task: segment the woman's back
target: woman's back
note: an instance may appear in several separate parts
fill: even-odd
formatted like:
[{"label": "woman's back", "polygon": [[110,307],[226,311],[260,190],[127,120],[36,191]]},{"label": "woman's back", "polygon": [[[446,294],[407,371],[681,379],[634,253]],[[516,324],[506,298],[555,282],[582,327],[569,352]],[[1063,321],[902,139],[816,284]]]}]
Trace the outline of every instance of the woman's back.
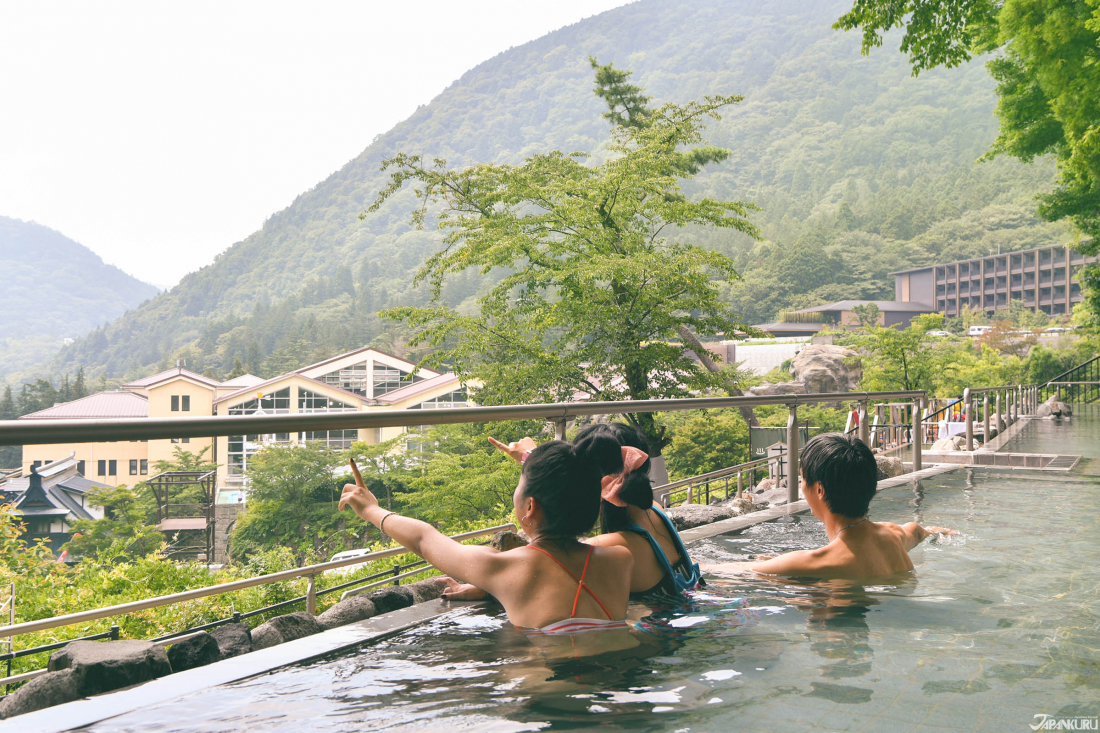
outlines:
[{"label": "woman's back", "polygon": [[[532,629],[541,629],[551,624],[573,618],[619,621],[625,618],[630,592],[629,580],[634,559],[624,547],[593,547],[572,541],[566,547],[548,543],[516,549],[499,555],[507,563],[501,574],[501,582],[495,584],[494,595],[504,606],[512,623],[517,626]],[[583,588],[579,582],[583,577]]]}]

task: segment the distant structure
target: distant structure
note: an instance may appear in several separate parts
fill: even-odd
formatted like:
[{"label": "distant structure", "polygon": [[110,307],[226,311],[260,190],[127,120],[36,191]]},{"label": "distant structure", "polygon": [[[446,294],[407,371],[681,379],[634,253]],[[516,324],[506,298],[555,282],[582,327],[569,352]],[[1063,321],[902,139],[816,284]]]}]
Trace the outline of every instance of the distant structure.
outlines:
[{"label": "distant structure", "polygon": [[957,316],[965,306],[990,313],[1008,308],[1011,300],[1020,301],[1027,307],[1053,316],[1067,314],[1082,300],[1081,286],[1072,279],[1083,265],[1097,261],[1097,257],[1086,257],[1066,244],[1025,250],[895,272],[896,300],[933,303],[935,310],[947,316]]},{"label": "distant structure", "polygon": [[71,524],[78,519],[98,519],[103,517],[103,508],[87,503],[86,494],[91,489],[108,485],[86,479],[78,471],[78,460],[71,454],[64,458],[38,467],[22,476],[10,476],[0,486],[0,502],[14,505],[27,527],[25,539],[32,543],[45,538],[51,550],[58,556],[62,545],[72,539]]},{"label": "distant structure", "polygon": [[915,316],[935,311],[931,305],[923,302],[893,301],[846,300],[824,305],[782,313],[778,322],[758,325],[757,329],[775,337],[812,336],[827,327],[857,327],[860,321],[854,310],[857,306],[865,306],[872,303],[879,308],[878,325],[907,327]]},{"label": "distant structure", "polygon": [[[424,410],[468,406],[465,388],[453,374],[417,368],[414,363],[367,346],[268,380],[248,374],[222,382],[179,367],[127,383],[120,390],[102,392],[23,416],[19,420],[173,417],[390,410]],[[57,455],[72,454],[76,471],[106,485],[132,484],[152,478],[158,461],[172,461],[176,447],[195,454],[207,447],[205,459],[216,465],[216,505],[243,505],[247,492],[246,473],[252,456],[267,445],[319,441],[335,449],[347,449],[355,440],[373,444],[399,436],[406,428],[363,430],[336,430],[221,437],[23,446],[22,474],[27,477],[35,467],[43,470]],[[219,533],[229,522],[219,521]]]}]

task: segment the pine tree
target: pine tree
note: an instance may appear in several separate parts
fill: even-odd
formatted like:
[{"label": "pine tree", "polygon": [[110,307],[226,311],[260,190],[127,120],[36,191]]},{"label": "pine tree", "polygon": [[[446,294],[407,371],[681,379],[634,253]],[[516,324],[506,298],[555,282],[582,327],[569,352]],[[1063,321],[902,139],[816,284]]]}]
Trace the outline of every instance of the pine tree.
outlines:
[{"label": "pine tree", "polygon": [[226,379],[233,379],[242,376],[246,373],[241,359],[239,356],[234,359],[232,370]]},{"label": "pine tree", "polygon": [[15,419],[18,415],[16,406],[10,385],[5,387],[3,398],[0,401],[0,420],[10,420]]},{"label": "pine tree", "polygon": [[84,368],[80,367],[76,375],[72,388],[72,399],[79,399],[88,396],[88,391],[85,380]]}]

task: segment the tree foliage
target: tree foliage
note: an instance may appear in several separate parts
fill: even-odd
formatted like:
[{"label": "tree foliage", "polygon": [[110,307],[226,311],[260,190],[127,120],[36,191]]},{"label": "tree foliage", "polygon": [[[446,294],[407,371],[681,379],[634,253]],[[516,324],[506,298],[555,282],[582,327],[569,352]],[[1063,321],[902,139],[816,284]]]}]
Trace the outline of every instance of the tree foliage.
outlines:
[{"label": "tree foliage", "polygon": [[[836,27],[846,29],[863,28],[863,53],[882,43],[882,34],[893,27],[905,27],[901,50],[909,52],[914,74],[941,65],[954,66],[976,54],[997,49],[997,54],[986,66],[997,83],[999,134],[985,158],[1005,154],[1026,162],[1051,154],[1058,162],[1058,187],[1040,196],[1039,215],[1051,222],[1067,219],[1090,240],[1077,243],[1078,249],[1087,254],[1100,253],[1100,73],[1100,0],[904,0],[857,0],[851,11],[837,21]],[[1100,322],[1100,268],[1091,265],[1082,276],[1095,324]]]},{"label": "tree foliage", "polygon": [[[416,330],[411,341],[441,348],[429,357],[428,364],[452,363],[465,379],[478,381],[477,399],[484,404],[571,399],[579,392],[599,401],[684,396],[714,380],[696,367],[682,344],[672,343],[682,325],[705,337],[743,329],[745,324],[720,297],[716,282],[732,282],[738,277],[728,257],[681,241],[676,230],[690,225],[728,229],[755,236],[756,228],[747,220],[752,204],[708,198],[690,202],[682,193],[681,180],[692,176],[690,170],[727,153],[692,157],[681,148],[701,144],[704,121],[742,98],[727,95],[630,114],[628,126],[614,127],[607,161],[588,165],[587,154],[556,151],[532,156],[521,165],[483,164],[455,170],[438,158],[428,164],[418,155],[399,154],[384,164],[394,170],[392,181],[368,210],[374,212],[411,182],[421,202],[413,221],[423,227],[430,205],[440,204],[438,227],[446,232],[443,249],[428,260],[416,278],[430,282],[434,300],[428,308],[393,308],[386,315],[406,321]],[[502,268],[506,273],[477,303],[477,313],[461,313],[440,298],[448,278],[473,268],[485,275]],[[637,414],[630,419],[643,428],[656,454],[668,442],[652,415]],[[618,120],[617,100],[641,91],[613,92],[598,86]]]}]

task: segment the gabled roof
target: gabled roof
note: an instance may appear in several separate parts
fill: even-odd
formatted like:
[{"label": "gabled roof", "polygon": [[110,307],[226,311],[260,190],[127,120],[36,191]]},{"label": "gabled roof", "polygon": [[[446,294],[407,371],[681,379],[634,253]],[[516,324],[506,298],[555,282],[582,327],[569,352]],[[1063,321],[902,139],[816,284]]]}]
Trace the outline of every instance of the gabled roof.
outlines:
[{"label": "gabled roof", "polygon": [[21,416],[19,420],[34,419],[67,419],[100,418],[148,417],[148,398],[128,391],[108,391],[98,393],[66,403],[61,403],[40,411]]},{"label": "gabled roof", "polygon": [[[408,365],[410,371],[417,365],[405,359],[369,346],[343,353],[338,355],[307,366],[295,371],[300,374],[346,358],[371,351],[375,353]],[[422,368],[421,371],[435,371]]]},{"label": "gabled roof", "polygon": [[246,374],[221,382],[218,387],[225,388],[245,388],[254,386],[263,382],[263,379],[251,374]]},{"label": "gabled roof", "polygon": [[388,405],[403,401],[434,390],[452,383],[456,387],[460,387],[460,382],[457,376],[452,373],[446,373],[416,382],[374,399],[377,403]]},{"label": "gabled roof", "polygon": [[221,383],[202,375],[183,368],[175,368],[153,375],[135,380],[124,385],[123,388],[147,388],[166,380],[182,376],[212,387],[217,387]]},{"label": "gabled roof", "polygon": [[368,398],[359,395],[296,372],[290,372],[265,381],[234,391],[213,401],[215,405],[231,399],[254,392],[259,388],[280,382],[290,378],[295,378],[304,380],[345,395],[360,402],[369,402]]}]

